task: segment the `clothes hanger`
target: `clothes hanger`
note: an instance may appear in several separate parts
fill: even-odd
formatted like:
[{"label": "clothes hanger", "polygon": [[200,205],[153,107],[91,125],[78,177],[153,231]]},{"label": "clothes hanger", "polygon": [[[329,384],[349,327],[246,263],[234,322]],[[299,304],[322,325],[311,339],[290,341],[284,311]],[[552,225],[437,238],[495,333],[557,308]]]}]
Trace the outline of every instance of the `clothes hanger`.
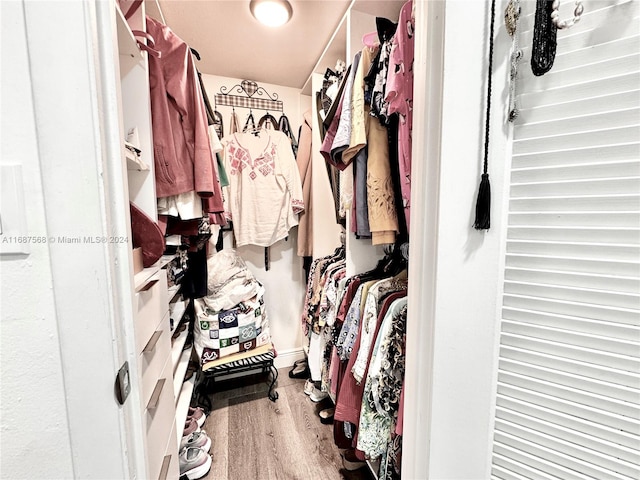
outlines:
[{"label": "clothes hanger", "polygon": [[[256,131],[256,127],[255,120],[253,114],[252,109],[250,109],[249,115],[248,115],[243,129],[243,133],[246,132],[254,132]],[[249,130],[249,125],[251,125],[251,127]]]},{"label": "clothes hanger", "polygon": [[365,47],[372,48],[378,47],[380,43],[378,39],[378,33],[379,32],[376,31],[365,34],[362,38],[362,42]]},{"label": "clothes hanger", "polygon": [[201,59],[201,57],[198,51],[195,49],[191,47],[190,46],[190,50],[192,53],[197,59],[199,62]]}]

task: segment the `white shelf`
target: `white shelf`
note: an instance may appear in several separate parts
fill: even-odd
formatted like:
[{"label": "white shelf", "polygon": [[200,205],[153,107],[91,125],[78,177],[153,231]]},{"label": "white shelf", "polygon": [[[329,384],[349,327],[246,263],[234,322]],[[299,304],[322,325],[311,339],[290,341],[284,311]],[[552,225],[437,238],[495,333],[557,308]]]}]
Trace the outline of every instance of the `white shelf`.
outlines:
[{"label": "white shelf", "polygon": [[150,170],[149,166],[145,164],[141,157],[137,156],[134,152],[125,147],[125,156],[127,163],[127,171],[145,171],[149,172]]},{"label": "white shelf", "polygon": [[188,304],[188,300],[181,300],[169,304],[170,312],[170,317],[173,321],[174,328],[178,326],[183,317],[186,310]]},{"label": "white shelf", "polygon": [[116,4],[116,21],[117,27],[118,49],[120,60],[121,76],[125,74],[143,59],[142,53],[138,47],[137,42],[120,8]]},{"label": "white shelf", "polygon": [[182,355],[184,346],[186,342],[188,335],[188,330],[186,327],[185,330],[180,333],[178,337],[173,340],[171,357],[172,363],[172,370],[175,375],[178,364]]},{"label": "white shelf", "polygon": [[178,284],[179,285],[174,285],[168,288],[168,298],[169,302],[171,302],[180,289],[180,285]]},{"label": "white shelf", "polygon": [[178,445],[179,445],[182,438],[184,427],[188,413],[191,399],[195,384],[195,375],[193,375],[191,379],[183,383],[178,398],[176,408],[176,433]]},{"label": "white shelf", "polygon": [[[181,352],[178,363],[175,369],[174,376],[173,384],[174,388],[174,394],[177,402],[179,398],[184,379],[188,366],[191,355],[191,349],[188,349]],[[191,377],[195,379],[195,374]],[[172,361],[173,359],[173,351],[172,353]]]}]

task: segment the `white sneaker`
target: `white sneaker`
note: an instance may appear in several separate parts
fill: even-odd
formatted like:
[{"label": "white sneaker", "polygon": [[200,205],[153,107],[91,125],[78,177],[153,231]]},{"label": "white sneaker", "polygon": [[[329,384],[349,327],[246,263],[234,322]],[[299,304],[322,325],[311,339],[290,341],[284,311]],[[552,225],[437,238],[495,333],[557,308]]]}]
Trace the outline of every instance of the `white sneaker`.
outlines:
[{"label": "white sneaker", "polygon": [[305,383],[304,389],[304,393],[307,395],[311,395],[311,394],[315,388],[314,386],[314,382],[310,379],[306,379],[308,380]]},{"label": "white sneaker", "polygon": [[314,387],[313,391],[311,392],[310,397],[311,401],[315,402],[316,403],[328,397],[328,393],[320,390]]},{"label": "white sneaker", "polygon": [[179,450],[181,451],[186,448],[195,447],[199,448],[205,451],[205,452],[209,452],[211,447],[211,440],[208,436],[205,431],[202,430],[198,432],[194,432],[189,435],[182,438],[180,444]]},{"label": "white sneaker", "polygon": [[206,416],[203,409],[199,407],[189,407],[189,410],[187,418],[187,423],[192,419],[194,419],[199,427],[201,427],[205,424]]},{"label": "white sneaker", "polygon": [[211,468],[212,460],[209,454],[200,448],[194,447],[187,447],[179,455],[179,461],[180,475],[185,477],[189,480],[197,480],[207,475]]}]

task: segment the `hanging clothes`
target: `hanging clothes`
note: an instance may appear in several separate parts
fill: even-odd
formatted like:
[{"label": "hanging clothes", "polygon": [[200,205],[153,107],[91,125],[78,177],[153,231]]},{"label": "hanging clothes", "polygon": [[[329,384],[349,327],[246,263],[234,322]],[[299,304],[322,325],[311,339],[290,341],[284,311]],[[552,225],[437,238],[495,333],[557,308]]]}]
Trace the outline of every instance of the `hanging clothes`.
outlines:
[{"label": "hanging clothes", "polygon": [[313,227],[311,203],[312,159],[312,119],[311,111],[307,110],[303,115],[303,123],[301,129],[296,161],[300,178],[302,183],[303,201],[306,208],[299,216],[297,251],[297,255],[304,257],[313,255]]},{"label": "hanging clothes", "polygon": [[155,41],[155,49],[162,54],[158,57],[149,55],[150,90],[156,183],[156,193],[159,198],[194,191],[202,198],[211,198],[213,204],[207,206],[206,211],[222,211],[223,207],[222,197],[209,141],[207,116],[192,54],[187,44],[166,26],[150,17],[147,17],[147,31]]},{"label": "hanging clothes", "polygon": [[388,114],[397,114],[399,118],[398,133],[398,160],[403,206],[407,232],[410,231],[411,164],[412,160],[413,95],[414,73],[414,35],[415,25],[412,16],[412,1],[408,1],[402,7],[396,32],[391,42],[391,51],[389,59],[390,66],[387,77],[385,99],[388,103]]},{"label": "hanging clothes", "polygon": [[277,130],[260,130],[255,133],[236,133],[229,135],[222,141],[225,153],[225,168],[229,179],[228,194],[225,199],[226,203],[225,213],[232,222],[236,244],[240,246],[249,244],[267,247],[288,236],[290,229],[298,224],[298,214],[304,210],[303,191],[297,166],[295,162],[288,137]]},{"label": "hanging clothes", "polygon": [[[366,457],[377,458],[385,454],[395,426],[394,417],[397,411],[401,385],[386,385],[381,387],[380,382],[383,376],[390,378],[396,373],[404,375],[404,355],[398,356],[398,364],[385,364],[386,374],[382,367],[384,358],[388,361],[388,350],[398,332],[405,332],[407,298],[403,297],[394,301],[389,307],[380,327],[369,363],[361,408],[357,448],[365,453]],[[385,345],[384,350],[380,345]]]}]

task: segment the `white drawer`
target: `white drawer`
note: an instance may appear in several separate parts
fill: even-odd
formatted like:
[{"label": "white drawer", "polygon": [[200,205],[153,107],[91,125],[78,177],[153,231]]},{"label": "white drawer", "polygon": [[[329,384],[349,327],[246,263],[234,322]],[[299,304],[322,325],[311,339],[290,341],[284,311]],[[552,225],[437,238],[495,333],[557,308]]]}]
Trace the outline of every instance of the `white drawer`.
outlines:
[{"label": "white drawer", "polygon": [[166,270],[160,270],[150,278],[147,283],[138,290],[135,295],[136,314],[135,319],[136,341],[137,352],[140,353],[147,344],[157,327],[164,317],[168,310],[168,302]]},{"label": "white drawer", "polygon": [[[165,363],[160,377],[154,388],[155,392],[147,403],[143,414],[147,441],[147,460],[149,479],[155,479],[159,477],[168,442],[175,423],[175,403],[172,385],[172,374],[171,361]],[[171,440],[175,439],[175,433]]]},{"label": "white drawer", "polygon": [[171,480],[178,479],[180,475],[179,471],[178,448],[176,441],[175,423],[167,440],[167,446],[162,460],[161,469],[157,480]]},{"label": "white drawer", "polygon": [[162,320],[152,334],[146,345],[140,354],[138,363],[142,382],[142,400],[144,405],[147,404],[151,396],[168,358],[171,358],[171,334],[169,326],[169,314],[167,312]]}]

